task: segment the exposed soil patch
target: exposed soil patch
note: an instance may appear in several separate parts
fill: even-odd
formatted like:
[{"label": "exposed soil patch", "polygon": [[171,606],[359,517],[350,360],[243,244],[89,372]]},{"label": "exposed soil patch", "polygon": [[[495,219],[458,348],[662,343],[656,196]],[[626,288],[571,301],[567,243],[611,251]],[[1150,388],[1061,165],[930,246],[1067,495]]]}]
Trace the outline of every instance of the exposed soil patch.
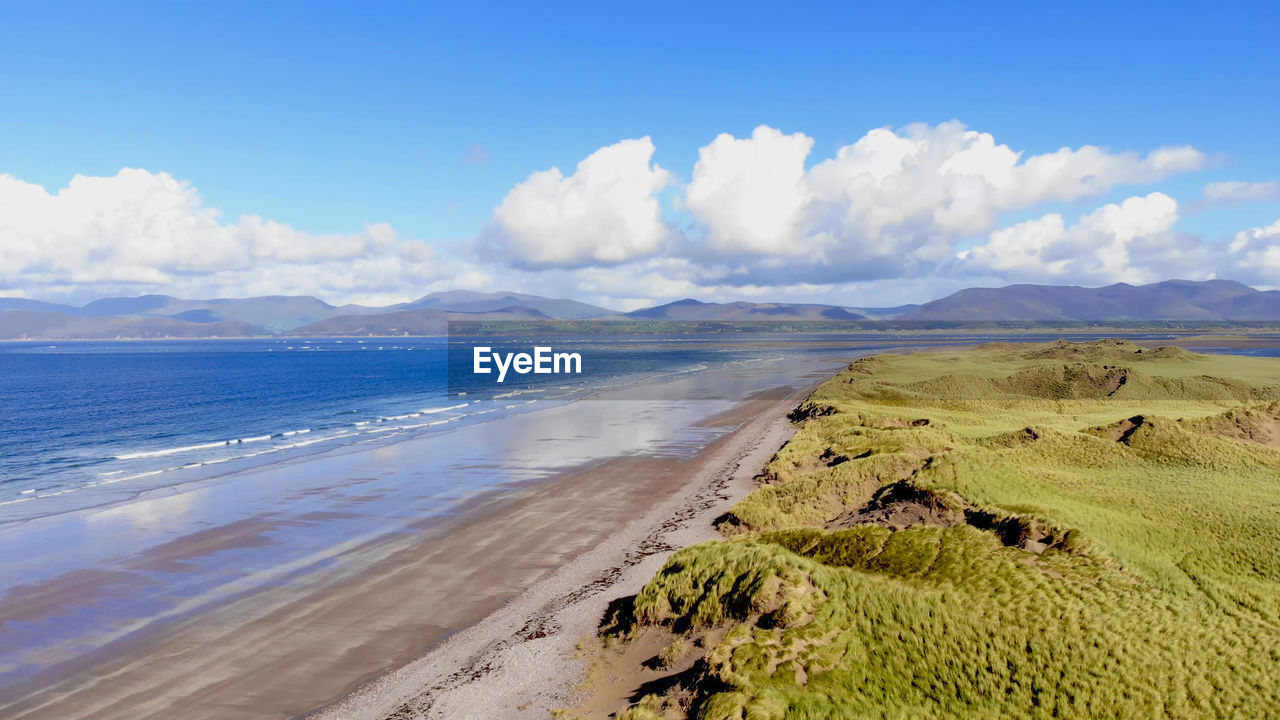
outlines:
[{"label": "exposed soil patch", "polygon": [[[708,649],[717,645],[724,637],[727,628],[717,627],[680,633],[663,624],[637,624],[634,614],[634,595],[611,603],[598,634],[586,640],[580,651],[592,658],[587,674],[577,691],[579,702],[574,707],[565,709],[562,716],[580,720],[611,718],[650,695],[660,695],[662,708],[654,708],[655,714],[665,718],[685,718],[691,715],[698,700],[705,697],[707,689],[718,687],[718,683],[706,674],[705,659]],[[748,620],[765,628],[767,615],[751,614]]]},{"label": "exposed soil patch", "polygon": [[1178,420],[1187,429],[1216,437],[1233,439],[1274,448],[1280,448],[1280,403],[1274,403],[1265,407],[1253,407],[1237,408],[1217,416],[1192,420]]},{"label": "exposed soil patch", "polygon": [[1078,532],[1071,530],[1063,531],[1033,517],[996,512],[973,506],[955,493],[919,486],[908,477],[881,488],[869,502],[860,509],[843,513],[826,524],[826,530],[846,529],[862,524],[880,525],[894,531],[923,526],[946,528],[964,524],[995,534],[1004,545],[1039,554],[1050,548],[1068,551],[1076,550],[1079,543]]},{"label": "exposed soil patch", "polygon": [[[833,467],[847,462],[851,459],[849,456],[835,452],[832,448],[827,448],[824,452],[819,455],[819,461],[828,467]],[[866,457],[870,455],[869,451],[859,456]]]},{"label": "exposed soil patch", "polygon": [[949,497],[931,489],[918,487],[905,479],[883,487],[862,509],[841,515],[827,525],[828,529],[841,529],[868,523],[881,525],[895,531],[911,527],[927,525],[944,528],[964,523],[965,517],[962,503],[956,498]]},{"label": "exposed soil patch", "polygon": [[1037,519],[1018,515],[1000,516],[991,512],[974,508],[967,508],[964,513],[966,522],[976,528],[992,532],[998,536],[1004,545],[1021,549],[1036,554],[1041,554],[1051,547],[1070,552],[1075,546],[1078,534],[1074,531],[1063,532],[1047,526]]},{"label": "exposed soil patch", "polygon": [[607,718],[640,700],[645,694],[671,688],[678,684],[680,675],[690,669],[705,653],[705,645],[691,650],[668,666],[662,656],[681,637],[662,626],[646,626],[639,629],[624,643],[606,647],[597,637],[589,640],[595,647],[587,649],[594,655],[594,661],[580,689],[584,702],[570,711],[575,718]]},{"label": "exposed soil patch", "polygon": [[875,427],[879,429],[892,429],[916,427],[924,427],[931,424],[931,420],[924,418],[914,418],[884,417]]},{"label": "exposed soil patch", "polygon": [[846,367],[849,372],[868,375],[873,374],[875,370],[885,365],[885,360],[878,356],[869,356],[871,357],[860,358]]},{"label": "exposed soil patch", "polygon": [[837,412],[836,408],[828,404],[820,404],[809,401],[805,401],[787,414],[788,419],[797,423],[816,418],[833,415]]},{"label": "exposed soil patch", "polygon": [[1027,427],[1020,430],[1000,434],[986,438],[983,442],[986,446],[997,448],[1015,448],[1024,447],[1040,440],[1044,435],[1044,431],[1033,427]]},{"label": "exposed soil patch", "polygon": [[1134,434],[1143,427],[1149,424],[1145,416],[1138,415],[1130,418],[1124,419],[1104,428],[1106,434],[1103,436],[1114,442],[1129,444]]},{"label": "exposed soil patch", "polygon": [[1116,370],[1107,380],[1105,389],[1107,397],[1113,396],[1119,389],[1125,385],[1128,379],[1128,371],[1122,368]]}]

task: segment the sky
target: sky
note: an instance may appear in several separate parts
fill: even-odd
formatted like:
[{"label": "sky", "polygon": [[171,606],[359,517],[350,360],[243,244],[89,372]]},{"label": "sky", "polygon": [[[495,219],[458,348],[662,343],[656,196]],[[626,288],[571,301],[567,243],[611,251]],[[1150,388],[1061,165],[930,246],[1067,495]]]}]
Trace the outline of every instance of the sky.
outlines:
[{"label": "sky", "polygon": [[154,292],[193,297],[311,294],[335,303],[387,304],[446,289],[511,290],[575,298],[623,310],[672,299],[806,301],[875,306],[926,301],[961,288],[1027,282],[1094,285],[1224,277],[1268,288],[1280,285],[1280,14],[1274,3],[892,3],[465,3],[25,3],[2,0],[0,31],[0,295],[69,302]]}]

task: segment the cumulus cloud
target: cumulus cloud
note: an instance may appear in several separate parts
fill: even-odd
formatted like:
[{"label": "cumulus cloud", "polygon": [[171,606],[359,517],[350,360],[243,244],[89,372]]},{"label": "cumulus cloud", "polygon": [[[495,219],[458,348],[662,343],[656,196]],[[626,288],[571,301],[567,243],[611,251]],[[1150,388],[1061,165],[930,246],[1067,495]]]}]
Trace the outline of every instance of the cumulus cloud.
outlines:
[{"label": "cumulus cloud", "polygon": [[599,149],[578,164],[573,174],[566,176],[557,168],[536,172],[514,187],[493,212],[493,225],[482,235],[481,245],[487,252],[504,257],[517,266],[529,268],[561,268],[617,264],[654,254],[662,248],[670,236],[670,229],[663,219],[657,193],[672,181],[672,175],[651,161],[655,148],[649,137],[627,140]]},{"label": "cumulus cloud", "polygon": [[723,134],[701,149],[685,197],[685,206],[707,226],[708,239],[714,250],[741,250],[762,254],[788,255],[805,254],[813,249],[795,241],[801,236],[810,195],[805,186],[805,161],[814,141],[801,133],[788,135],[767,126],[759,126],[747,140]]},{"label": "cumulus cloud", "polygon": [[1280,181],[1256,182],[1227,181],[1210,183],[1203,189],[1203,200],[1207,203],[1215,203],[1280,202]]},{"label": "cumulus cloud", "polygon": [[1268,285],[1275,285],[1280,279],[1280,219],[1268,226],[1251,228],[1237,233],[1228,245],[1229,260],[1232,269],[1238,276],[1259,281]]},{"label": "cumulus cloud", "polygon": [[422,242],[401,240],[388,224],[372,224],[355,234],[312,235],[252,214],[227,223],[215,209],[205,206],[196,188],[167,174],[127,168],[110,177],[76,176],[57,194],[8,175],[0,175],[0,286],[46,296],[150,291],[220,294],[312,293],[340,299],[382,296],[442,277],[432,247]]},{"label": "cumulus cloud", "polygon": [[[800,133],[788,135],[767,126],[758,127],[748,139],[722,135],[701,150],[686,196],[686,206],[704,228],[708,246],[722,255],[769,256],[775,262],[759,264],[765,273],[800,281],[828,282],[837,277],[853,280],[919,274],[950,258],[961,239],[994,230],[1002,213],[1048,202],[1077,200],[1102,194],[1121,184],[1147,183],[1204,166],[1206,155],[1191,147],[1163,147],[1144,156],[1133,152],[1113,153],[1093,145],[1028,156],[958,122],[931,126],[916,123],[900,130],[876,129],[806,171],[805,164],[814,140]],[[759,282],[763,273],[747,273],[742,282]]]},{"label": "cumulus cloud", "polygon": [[1213,276],[1213,268],[1208,250],[1198,238],[1173,231],[1178,219],[1178,203],[1167,195],[1157,192],[1148,195],[1131,197],[1120,203],[1108,204],[1082,217],[1074,225],[1068,225],[1061,214],[1053,213],[993,232],[986,241],[957,255],[959,268],[966,272],[1021,280],[1143,283],[1168,278],[1164,273],[1174,270],[1177,277],[1201,278]]},{"label": "cumulus cloud", "polygon": [[[1088,145],[1032,155],[957,122],[874,129],[825,158],[814,158],[814,138],[761,125],[745,138],[721,133],[699,151],[687,183],[671,192],[677,215],[665,217],[660,197],[676,178],[654,162],[655,146],[649,137],[626,140],[595,150],[567,174],[555,167],[531,173],[497,202],[487,226],[474,239],[450,248],[401,238],[388,224],[372,224],[355,233],[316,235],[253,214],[229,220],[205,203],[194,187],[165,173],[126,169],[112,177],[77,177],[57,192],[0,174],[0,293],[49,297],[159,292],[195,297],[312,293],[332,301],[385,304],[452,287],[504,289],[577,297],[615,307],[687,296],[719,300],[747,298],[894,304],[938,295],[965,285],[1018,281],[1106,283],[1221,274],[1256,278],[1277,273],[1277,227],[1252,228],[1220,244],[1178,231],[1179,205],[1168,195],[1154,191],[1090,210],[1084,203],[1126,185],[1143,185],[1204,167],[1206,155],[1190,146],[1116,152]],[[1274,199],[1277,183],[1213,183],[1200,201],[1219,202]],[[1082,206],[1078,218],[1061,204]]]}]

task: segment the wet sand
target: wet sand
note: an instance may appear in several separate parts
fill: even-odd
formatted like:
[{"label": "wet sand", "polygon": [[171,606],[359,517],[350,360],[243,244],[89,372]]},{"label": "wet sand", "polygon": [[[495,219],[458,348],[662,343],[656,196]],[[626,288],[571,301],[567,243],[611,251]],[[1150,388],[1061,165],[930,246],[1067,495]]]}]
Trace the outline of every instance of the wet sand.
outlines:
[{"label": "wet sand", "polygon": [[[622,458],[478,504],[463,513],[468,519],[436,526],[423,536],[388,547],[369,547],[363,551],[383,556],[357,577],[319,593],[299,594],[291,587],[260,593],[152,637],[131,638],[130,642],[148,646],[145,657],[136,657],[122,646],[105,647],[101,663],[88,656],[82,661],[90,682],[79,675],[4,708],[6,718],[291,718],[348,692],[361,682],[411,661],[450,632],[472,624],[567,560],[593,546],[627,520],[632,510],[671,493],[686,474],[689,461],[655,458]],[[66,581],[24,604],[33,612],[54,603],[83,600],[83,593],[101,593],[110,580],[93,575]],[[209,552],[218,541],[226,548],[250,536],[260,520],[240,526],[248,535],[220,528],[220,539],[196,532],[169,548],[172,562],[185,553]],[[272,605],[272,611],[241,623],[248,610],[258,611]],[[36,676],[30,683],[39,688],[44,679]]]},{"label": "wet sand", "polygon": [[750,395],[740,403],[727,410],[704,419],[696,423],[700,427],[720,427],[727,426],[738,427],[759,415],[766,412],[779,402],[787,398],[795,392],[795,388],[787,386],[764,390]]},{"label": "wet sand", "polygon": [[[397,668],[420,667],[425,653],[459,631],[501,608],[518,606],[522,592],[607,546],[628,555],[644,544],[623,533],[638,517],[685,495],[712,462],[756,435],[746,429],[720,437],[695,454],[652,452],[612,455],[609,430],[589,422],[601,435],[585,440],[610,459],[590,460],[544,479],[514,481],[459,500],[449,513],[417,517],[411,504],[392,515],[387,505],[415,497],[392,493],[428,483],[412,465],[423,456],[402,445],[273,468],[256,474],[250,490],[215,483],[82,517],[55,518],[9,533],[32,548],[57,537],[74,557],[49,556],[69,568],[44,571],[48,579],[8,588],[0,604],[0,656],[28,645],[52,658],[44,665],[0,665],[19,680],[0,686],[0,717],[29,719],[290,718],[336,702],[353,691]],[[715,436],[775,405],[785,414],[784,390],[763,391],[696,424]],[[527,431],[495,457],[513,458],[528,450],[528,467],[545,465],[546,437],[569,437],[582,428],[530,419],[543,435]],[[152,614],[134,623],[133,615],[105,615],[116,639],[99,646],[76,647],[77,626],[113,608]],[[227,572],[243,573],[266,555],[276,563],[216,587],[195,582]],[[670,405],[627,402],[628,412],[666,423]],[[33,572],[44,560],[18,547],[13,572]],[[47,627],[70,633],[67,640],[40,651],[40,635]],[[76,535],[97,526],[97,542],[119,545],[90,548]],[[112,530],[122,515],[148,542]],[[184,519],[193,507],[228,505],[232,508]],[[572,411],[618,416],[617,408],[603,404]],[[402,686],[396,701],[411,699],[426,683]],[[354,532],[374,522],[388,525],[377,533]],[[652,433],[653,420],[630,428],[632,432]],[[449,663],[428,660],[429,667],[445,669]],[[667,547],[652,545],[640,555]]]},{"label": "wet sand", "polygon": [[[695,458],[671,467],[665,486],[610,520],[611,528],[594,536],[586,551],[573,557],[478,623],[448,638],[426,655],[359,688],[344,699],[307,716],[309,720],[413,720],[430,717],[453,720],[491,720],[495,718],[543,718],[573,702],[586,669],[577,657],[578,643],[592,638],[609,602],[637,593],[675,550],[716,536],[711,522],[754,488],[754,476],[795,431],[786,415],[810,390],[765,393],[743,405],[767,403],[734,432],[713,443]],[[566,518],[595,511],[586,497],[587,511],[568,510]]]}]

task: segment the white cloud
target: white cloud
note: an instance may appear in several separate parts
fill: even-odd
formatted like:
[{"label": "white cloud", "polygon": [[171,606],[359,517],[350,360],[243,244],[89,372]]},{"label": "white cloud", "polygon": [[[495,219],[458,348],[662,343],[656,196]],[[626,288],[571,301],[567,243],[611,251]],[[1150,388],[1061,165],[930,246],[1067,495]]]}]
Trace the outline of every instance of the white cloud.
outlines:
[{"label": "white cloud", "polygon": [[57,194],[5,174],[0,179],[0,287],[22,288],[29,294],[88,297],[107,293],[168,292],[199,296],[290,293],[315,294],[338,300],[400,293],[401,299],[417,294],[417,285],[446,277],[429,244],[399,239],[390,225],[372,224],[355,234],[310,235],[279,222],[249,214],[229,223],[204,203],[194,187],[167,174],[127,168],[110,177],[76,176]]},{"label": "white cloud", "polygon": [[985,243],[959,253],[958,257],[969,266],[994,274],[1012,275],[1022,273],[1030,273],[1034,275],[1064,275],[1071,260],[1065,258],[1049,259],[1051,249],[1065,241],[1067,230],[1062,214],[1054,213],[1037,219],[1027,221],[993,232]]},{"label": "white cloud", "polygon": [[482,246],[491,253],[504,254],[512,264],[529,268],[558,268],[616,264],[655,254],[664,246],[671,232],[662,217],[656,194],[671,182],[671,173],[650,162],[655,148],[649,137],[620,142],[597,150],[578,164],[573,175],[565,176],[557,167],[534,173],[513,188],[494,211],[494,223],[482,238]]},{"label": "white cloud", "polygon": [[[1192,147],[1160,148],[1145,156],[1132,152],[1113,153],[1091,145],[1025,157],[987,134],[970,130],[957,121],[934,126],[915,124],[898,131],[877,128],[806,171],[803,167],[814,141],[803,134],[786,135],[765,125],[757,128],[749,139],[722,135],[701,150],[687,194],[687,208],[705,228],[708,245],[718,253],[773,258],[763,272],[793,280],[823,282],[921,274],[953,256],[958,241],[994,230],[1002,213],[1055,201],[1070,201],[1098,195],[1122,184],[1146,183],[1203,166],[1206,156]],[[749,273],[743,282],[757,282],[763,273]]]},{"label": "white cloud", "polygon": [[[190,185],[167,174],[127,169],[112,177],[77,177],[58,193],[0,174],[0,295],[22,294],[50,299],[159,292],[195,297],[312,293],[331,301],[385,304],[448,288],[505,289],[573,297],[617,307],[689,296],[715,300],[742,298],[895,304],[940,294],[965,285],[1018,281],[1081,282],[1143,281],[1175,277],[1277,275],[1276,227],[1248,229],[1230,243],[1207,243],[1177,230],[1178,203],[1163,193],[1149,193],[1087,212],[1070,223],[1062,210],[1002,228],[1002,218],[1050,203],[1081,203],[1124,185],[1152,183],[1205,165],[1205,155],[1192,147],[1161,148],[1144,155],[1086,146],[1030,155],[956,122],[872,130],[826,159],[812,159],[814,139],[761,125],[747,138],[721,134],[700,150],[688,184],[675,199],[684,232],[665,220],[658,196],[675,178],[652,160],[656,149],[649,137],[622,141],[591,153],[568,176],[555,167],[530,174],[495,206],[490,224],[475,241],[453,248],[403,239],[387,224],[373,224],[356,233],[315,235],[254,215],[224,220]],[[1269,197],[1275,183],[1214,183],[1204,196],[1217,201]]]},{"label": "white cloud", "polygon": [[1237,233],[1228,245],[1228,255],[1232,270],[1241,277],[1258,280],[1268,285],[1275,285],[1280,277],[1280,219],[1268,226],[1251,228]]},{"label": "white cloud", "polygon": [[1131,197],[1118,204],[1108,204],[1081,217],[1076,224],[1068,226],[1060,214],[1054,213],[993,232],[986,242],[957,254],[959,269],[967,273],[988,274],[1012,280],[1058,282],[1121,282],[1144,283],[1173,277],[1204,279],[1214,276],[1216,267],[1211,250],[1196,237],[1173,231],[1179,218],[1177,201],[1167,195],[1157,192],[1148,195]]},{"label": "white cloud", "polygon": [[1280,202],[1280,181],[1256,182],[1229,181],[1209,183],[1203,190],[1203,201],[1211,203],[1276,202]]},{"label": "white cloud", "polygon": [[811,198],[805,184],[804,162],[812,147],[814,140],[802,134],[785,135],[776,129],[760,125],[749,139],[738,139],[722,133],[710,144],[700,149],[692,180],[685,195],[685,206],[707,226],[709,241],[713,249],[784,255],[805,254],[813,249],[795,241],[803,235],[804,214]]}]

